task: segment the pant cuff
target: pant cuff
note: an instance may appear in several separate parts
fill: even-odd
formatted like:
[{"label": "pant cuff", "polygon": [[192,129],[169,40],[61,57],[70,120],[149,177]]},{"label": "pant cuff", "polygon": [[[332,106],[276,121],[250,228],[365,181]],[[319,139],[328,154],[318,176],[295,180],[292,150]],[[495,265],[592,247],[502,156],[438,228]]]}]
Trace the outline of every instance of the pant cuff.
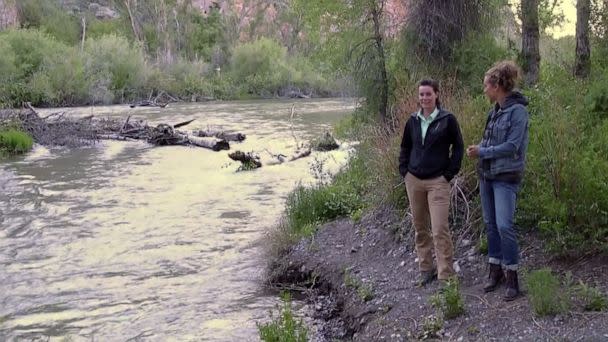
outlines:
[{"label": "pant cuff", "polygon": [[518,269],[518,264],[514,264],[512,265],[504,265],[504,267],[506,270],[517,271]]},{"label": "pant cuff", "polygon": [[488,261],[491,264],[499,265],[501,264],[501,260],[497,258],[490,257]]}]

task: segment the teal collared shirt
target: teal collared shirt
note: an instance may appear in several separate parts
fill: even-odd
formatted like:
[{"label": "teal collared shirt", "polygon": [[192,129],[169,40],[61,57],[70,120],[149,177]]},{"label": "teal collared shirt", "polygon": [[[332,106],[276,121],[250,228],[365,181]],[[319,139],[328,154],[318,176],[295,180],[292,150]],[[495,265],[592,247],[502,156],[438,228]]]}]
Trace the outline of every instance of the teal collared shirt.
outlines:
[{"label": "teal collared shirt", "polygon": [[422,113],[422,109],[418,112],[417,116],[420,120],[421,124],[422,138],[422,143],[424,144],[425,137],[429,126],[437,116],[439,113],[439,109],[436,107],[432,113],[430,114],[428,118],[426,118]]}]

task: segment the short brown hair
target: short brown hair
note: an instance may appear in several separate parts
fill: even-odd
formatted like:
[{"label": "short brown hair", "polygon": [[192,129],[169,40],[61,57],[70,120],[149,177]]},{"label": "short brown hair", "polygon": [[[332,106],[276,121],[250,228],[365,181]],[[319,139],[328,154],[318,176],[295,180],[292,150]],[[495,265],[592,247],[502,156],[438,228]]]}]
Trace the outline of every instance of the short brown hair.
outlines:
[{"label": "short brown hair", "polygon": [[521,72],[520,69],[513,61],[506,60],[495,63],[486,73],[485,76],[488,77],[489,82],[494,85],[497,85],[507,92],[512,91],[517,85],[520,79]]}]

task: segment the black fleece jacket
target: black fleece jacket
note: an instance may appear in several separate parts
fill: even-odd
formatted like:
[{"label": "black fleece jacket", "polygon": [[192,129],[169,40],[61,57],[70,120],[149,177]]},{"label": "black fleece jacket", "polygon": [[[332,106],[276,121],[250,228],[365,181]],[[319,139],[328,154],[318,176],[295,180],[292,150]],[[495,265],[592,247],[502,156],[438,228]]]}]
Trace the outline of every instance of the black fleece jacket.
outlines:
[{"label": "black fleece jacket", "polygon": [[417,116],[417,112],[412,114],[405,126],[399,159],[399,170],[402,177],[408,172],[420,179],[429,179],[443,176],[449,181],[459,172],[464,152],[464,145],[461,132],[456,117],[446,110],[440,109],[439,113],[428,128],[424,142],[422,144],[422,132],[420,120]]}]

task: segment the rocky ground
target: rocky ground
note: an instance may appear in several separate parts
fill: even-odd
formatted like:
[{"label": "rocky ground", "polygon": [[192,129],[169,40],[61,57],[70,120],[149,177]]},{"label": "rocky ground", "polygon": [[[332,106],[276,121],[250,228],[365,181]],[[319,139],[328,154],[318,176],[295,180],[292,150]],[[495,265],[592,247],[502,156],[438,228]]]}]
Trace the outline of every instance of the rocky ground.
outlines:
[{"label": "rocky ground", "polygon": [[[435,282],[424,288],[416,288],[417,267],[416,258],[411,237],[398,239],[395,233],[402,221],[394,211],[383,209],[365,217],[357,224],[346,218],[327,224],[311,239],[300,242],[289,254],[274,265],[271,280],[275,284],[290,286],[297,284],[315,288],[306,292],[315,316],[321,323],[318,329],[325,340],[368,341],[404,341],[430,338],[449,341],[489,341],[493,340],[522,341],[608,341],[608,312],[588,312],[573,304],[568,313],[551,317],[536,317],[526,295],[508,304],[501,299],[503,287],[493,293],[485,294],[482,289],[487,274],[486,257],[479,254],[471,240],[458,240],[456,253],[461,289],[467,313],[454,319],[444,320],[431,329],[438,312],[429,302],[429,298],[437,292],[439,284]],[[549,266],[558,274],[572,273],[572,278],[596,285],[606,294],[608,288],[608,257],[590,257],[574,260],[552,260],[542,250],[543,241],[532,235],[521,236],[522,268],[532,270]],[[521,283],[525,292],[525,281]]]}]

